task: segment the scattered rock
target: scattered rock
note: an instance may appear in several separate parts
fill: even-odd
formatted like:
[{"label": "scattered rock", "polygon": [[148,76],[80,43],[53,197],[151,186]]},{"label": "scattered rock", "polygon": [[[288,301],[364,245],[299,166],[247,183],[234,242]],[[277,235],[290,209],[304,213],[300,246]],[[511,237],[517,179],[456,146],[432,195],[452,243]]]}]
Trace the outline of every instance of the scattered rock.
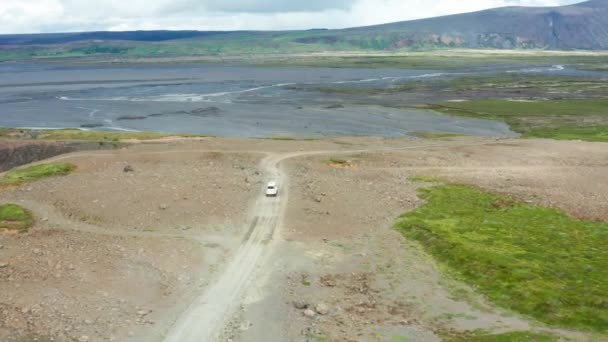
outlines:
[{"label": "scattered rock", "polygon": [[4,268],[8,267],[9,264],[6,262],[0,262],[0,268]]},{"label": "scattered rock", "polygon": [[126,165],[123,170],[123,172],[127,173],[132,172],[134,172],[134,168],[130,165]]},{"label": "scattered rock", "polygon": [[322,198],[319,196],[318,196],[314,198],[315,202],[320,203],[322,202]]},{"label": "scattered rock", "polygon": [[145,316],[149,314],[151,312],[147,310],[139,310],[138,312],[137,310],[137,315],[141,316]]},{"label": "scattered rock", "polygon": [[304,315],[305,316],[311,318],[315,317],[316,314],[315,311],[314,311],[310,309],[306,309],[306,311],[305,309],[303,313]]},{"label": "scattered rock", "polygon": [[323,315],[325,315],[329,313],[329,308],[326,304],[322,303],[319,303],[315,308],[315,310],[318,314]]},{"label": "scattered rock", "polygon": [[81,336],[78,340],[78,342],[87,342],[89,341],[89,337],[85,335]]},{"label": "scattered rock", "polygon": [[243,331],[247,331],[252,325],[252,323],[248,321],[245,321],[241,323],[239,327],[239,330]]},{"label": "scattered rock", "polygon": [[161,204],[160,206],[159,204],[159,209],[164,210],[168,209],[170,207],[166,204]]},{"label": "scattered rock", "polygon": [[309,304],[303,301],[293,301],[293,304],[295,308],[300,310],[304,310],[309,308]]},{"label": "scattered rock", "polygon": [[33,250],[33,254],[38,255],[38,256],[43,254],[41,250],[38,248],[34,248]]}]

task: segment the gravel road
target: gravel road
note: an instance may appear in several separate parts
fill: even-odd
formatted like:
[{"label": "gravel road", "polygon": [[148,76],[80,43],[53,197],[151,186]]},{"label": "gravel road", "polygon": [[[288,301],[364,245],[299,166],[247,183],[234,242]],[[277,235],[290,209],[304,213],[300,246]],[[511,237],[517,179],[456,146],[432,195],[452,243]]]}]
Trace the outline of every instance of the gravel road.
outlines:
[{"label": "gravel road", "polygon": [[[249,223],[250,227],[245,236],[241,245],[219,278],[207,291],[197,298],[177,322],[166,337],[165,342],[210,341],[216,339],[225,323],[239,304],[249,281],[253,276],[261,258],[267,255],[269,245],[281,220],[285,210],[287,195],[285,191],[276,197],[266,197],[263,188],[251,211]],[[268,181],[275,180],[281,190],[281,186],[286,184],[284,173],[280,172],[278,164],[284,157],[271,155],[262,160],[260,167]]]}]

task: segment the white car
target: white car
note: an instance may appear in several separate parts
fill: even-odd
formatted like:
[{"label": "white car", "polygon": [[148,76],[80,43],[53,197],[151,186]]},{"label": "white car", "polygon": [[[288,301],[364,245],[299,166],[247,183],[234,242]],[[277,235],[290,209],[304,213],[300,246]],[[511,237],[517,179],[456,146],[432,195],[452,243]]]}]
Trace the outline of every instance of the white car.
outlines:
[{"label": "white car", "polygon": [[265,195],[268,197],[276,197],[278,194],[278,190],[276,182],[272,181],[268,183],[265,191]]}]

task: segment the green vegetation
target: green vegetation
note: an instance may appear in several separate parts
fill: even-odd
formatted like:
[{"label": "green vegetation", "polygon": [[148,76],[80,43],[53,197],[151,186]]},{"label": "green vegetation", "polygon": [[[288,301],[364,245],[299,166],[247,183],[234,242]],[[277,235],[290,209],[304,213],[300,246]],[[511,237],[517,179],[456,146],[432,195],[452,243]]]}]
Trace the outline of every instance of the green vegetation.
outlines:
[{"label": "green vegetation", "polygon": [[148,140],[159,139],[173,136],[184,137],[200,137],[200,136],[189,134],[167,134],[152,132],[118,132],[96,131],[86,131],[80,130],[66,129],[64,130],[59,130],[41,131],[39,138],[41,139],[56,140],[81,140],[94,141],[117,142],[123,140],[133,139],[140,140]]},{"label": "green vegetation", "polygon": [[413,176],[408,178],[408,181],[412,182],[431,183],[441,183],[444,181],[443,180],[437,177],[419,176]]},{"label": "green vegetation", "polygon": [[339,33],[328,31],[311,30],[307,31],[261,32],[234,32],[197,38],[173,40],[161,42],[127,41],[97,42],[85,42],[44,46],[25,46],[0,50],[0,61],[27,59],[83,58],[87,60],[103,60],[135,62],[156,61],[197,60],[214,63],[228,63],[275,66],[279,65],[369,68],[395,68],[449,70],[484,65],[492,66],[503,65],[523,65],[546,64],[548,59],[553,63],[574,65],[582,69],[595,70],[608,64],[608,55],[601,53],[558,53],[541,50],[527,50],[525,54],[515,50],[486,50],[456,49],[454,44],[430,40],[420,40],[409,46],[400,47],[398,43],[411,38],[401,32],[361,32],[353,31]]},{"label": "green vegetation", "polygon": [[603,98],[608,91],[608,83],[600,78],[592,78],[511,73],[503,73],[490,76],[466,76],[453,78],[421,79],[410,80],[405,83],[396,83],[381,87],[373,87],[341,85],[321,86],[315,89],[323,93],[355,95],[365,95],[392,94],[406,92],[436,92],[452,94],[458,93],[465,98],[475,98],[485,94],[503,97],[523,98],[527,99],[534,98],[564,99],[571,98],[579,99],[588,97]]},{"label": "green vegetation", "polygon": [[498,100],[477,100],[461,102],[447,102],[429,106],[435,110],[446,114],[453,115],[505,121],[515,131],[520,133],[525,137],[531,137],[561,139],[577,139],[589,141],[599,141],[608,142],[608,99],[587,99],[581,100],[562,100],[522,101]]},{"label": "green vegetation", "polygon": [[576,65],[577,69],[581,70],[594,71],[608,71],[608,62],[607,64],[597,63],[594,63],[590,64],[586,64]]},{"label": "green vegetation", "polygon": [[24,232],[32,226],[34,220],[30,212],[25,209],[18,206],[14,204],[5,204],[0,206],[0,229],[13,230]]},{"label": "green vegetation", "polygon": [[73,171],[76,167],[74,165],[65,163],[61,164],[52,163],[50,164],[39,164],[24,168],[17,168],[7,172],[1,180],[0,178],[0,185],[17,185],[22,183],[31,182],[41,179],[54,176],[66,175]]},{"label": "green vegetation", "polygon": [[459,93],[466,98],[474,98],[485,93],[489,93],[497,96],[518,98],[522,97],[531,98],[564,98],[603,97],[608,91],[608,83],[599,78],[589,78],[562,76],[551,76],[530,74],[505,73],[491,76],[468,76],[453,78],[444,78],[420,80],[411,80],[406,83],[397,83],[382,87],[351,87],[343,85],[322,86],[316,89],[322,93],[356,95],[392,94],[406,92],[424,92]]},{"label": "green vegetation", "polygon": [[284,136],[275,136],[277,137],[272,137],[268,138],[269,140],[286,141],[294,141],[298,140],[292,137]]},{"label": "green vegetation", "polygon": [[462,135],[463,134],[447,133],[427,132],[412,132],[410,134],[416,137],[427,139],[440,139],[444,138],[461,137]]},{"label": "green vegetation", "polygon": [[419,190],[420,196],[428,202],[419,209],[402,215],[395,226],[407,237],[420,242],[424,248],[457,277],[472,285],[490,300],[503,307],[528,315],[546,323],[571,328],[597,331],[603,333],[608,332],[608,266],[608,224],[577,220],[558,210],[522,203],[506,197],[485,192],[465,185],[447,184]]},{"label": "green vegetation", "polygon": [[407,342],[410,340],[406,337],[402,336],[394,336],[391,338],[391,342]]},{"label": "green vegetation", "polygon": [[313,141],[320,140],[317,138],[297,138],[286,136],[274,136],[276,137],[262,138],[263,139],[280,141]]},{"label": "green vegetation", "polygon": [[338,165],[345,166],[350,164],[350,162],[348,160],[332,157],[327,161],[328,164],[333,165]]},{"label": "green vegetation", "polygon": [[0,127],[0,138],[4,138],[9,137],[9,136],[12,132],[12,129]]},{"label": "green vegetation", "polygon": [[548,60],[556,64],[583,64],[590,68],[605,64],[608,60],[608,55],[581,55],[553,54],[541,51],[528,54],[521,54],[504,51],[497,53],[489,53],[483,50],[431,50],[419,52],[396,52],[384,53],[354,52],[349,54],[343,53],[302,55],[270,56],[263,58],[252,58],[243,62],[249,64],[275,66],[282,65],[351,68],[394,68],[436,70],[451,70],[482,66],[518,65],[522,67],[536,64],[545,66]]},{"label": "green vegetation", "polygon": [[504,333],[500,334],[493,334],[482,331],[473,332],[455,335],[447,336],[443,340],[447,342],[554,342],[559,341],[558,337],[551,334],[531,332],[525,331]]},{"label": "green vegetation", "polygon": [[[505,121],[515,131],[526,137],[533,137],[569,140],[577,139],[589,141],[606,142],[608,138],[608,83],[601,79],[592,79],[577,77],[552,76],[519,74],[514,73],[489,76],[471,76],[422,81],[418,80],[400,84],[392,84],[386,87],[374,88],[340,86],[322,87],[315,90],[328,93],[372,95],[381,94],[392,94],[404,92],[419,92],[426,94],[431,91],[438,93],[453,94],[457,93],[464,99],[470,98],[499,97],[504,99],[485,99],[456,102],[444,102],[415,108],[431,109],[450,115]],[[440,138],[445,136],[424,132],[418,132],[414,135],[424,138]]]},{"label": "green vegetation", "polygon": [[600,78],[592,78],[561,76],[553,76],[529,74],[509,73],[489,76],[466,76],[444,81],[441,85],[446,86],[444,90],[453,92],[458,91],[493,90],[505,93],[509,92],[515,95],[519,93],[526,96],[538,96],[538,93],[548,97],[555,98],[560,96],[570,98],[583,95],[605,95],[608,90],[608,84]]},{"label": "green vegetation", "polygon": [[601,125],[603,126],[581,127],[570,127],[548,128],[533,129],[525,135],[532,137],[552,138],[558,140],[580,140],[598,142],[608,142],[608,125]]}]

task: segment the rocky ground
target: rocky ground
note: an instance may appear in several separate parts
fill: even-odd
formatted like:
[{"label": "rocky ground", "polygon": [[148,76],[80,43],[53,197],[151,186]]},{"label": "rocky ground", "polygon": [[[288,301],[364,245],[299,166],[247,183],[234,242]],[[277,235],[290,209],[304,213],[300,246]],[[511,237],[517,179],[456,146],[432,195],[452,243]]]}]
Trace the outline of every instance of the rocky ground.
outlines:
[{"label": "rocky ground", "polygon": [[[506,140],[468,144],[458,140],[446,145],[395,151],[324,155],[291,159],[286,166],[291,180],[289,205],[282,235],[284,240],[268,263],[266,285],[251,290],[249,303],[235,320],[233,338],[242,341],[259,340],[290,341],[390,341],[403,337],[410,341],[436,341],[449,332],[480,329],[496,331],[527,330],[542,325],[493,307],[467,286],[442,276],[437,266],[416,244],[405,240],[392,226],[398,216],[423,204],[416,196],[416,189],[427,184],[410,180],[415,176],[440,177],[448,181],[461,182],[512,195],[522,200],[562,209],[579,218],[608,220],[608,151],[605,144],[532,140]],[[574,340],[587,340],[586,336],[573,334]]]},{"label": "rocky ground", "polygon": [[407,140],[364,138],[313,141],[234,140],[226,139],[179,140],[135,145],[122,149],[58,157],[79,166],[76,173],[0,191],[0,202],[13,201],[32,210],[38,222],[28,234],[0,234],[0,341],[159,341],[188,303],[212,281],[245,235],[248,208],[259,193],[263,179],[257,164],[266,153],[313,153],[285,160],[282,165],[290,184],[281,195],[289,198],[284,222],[241,307],[224,332],[223,340],[244,341],[389,341],[403,336],[412,341],[438,341],[442,333],[475,329],[516,330],[539,326],[514,314],[492,307],[465,285],[446,278],[417,244],[405,240],[391,225],[399,215],[422,204],[415,191],[426,184],[410,180],[414,176],[435,176],[509,194],[523,200],[560,208],[577,217],[608,220],[608,147],[600,143],[462,138],[443,140]]},{"label": "rocky ground", "polygon": [[215,152],[196,152],[185,146],[184,152],[170,152],[167,145],[134,146],[120,151],[59,157],[78,166],[77,172],[65,177],[49,179],[0,192],[0,201],[17,203],[30,209],[36,217],[37,223],[29,233],[19,235],[7,234],[0,236],[0,258],[4,266],[0,270],[0,340],[5,341],[91,341],[160,340],[164,332],[197,292],[209,282],[218,267],[241,238],[245,214],[251,196],[257,195],[259,175],[256,169],[259,155]]}]

